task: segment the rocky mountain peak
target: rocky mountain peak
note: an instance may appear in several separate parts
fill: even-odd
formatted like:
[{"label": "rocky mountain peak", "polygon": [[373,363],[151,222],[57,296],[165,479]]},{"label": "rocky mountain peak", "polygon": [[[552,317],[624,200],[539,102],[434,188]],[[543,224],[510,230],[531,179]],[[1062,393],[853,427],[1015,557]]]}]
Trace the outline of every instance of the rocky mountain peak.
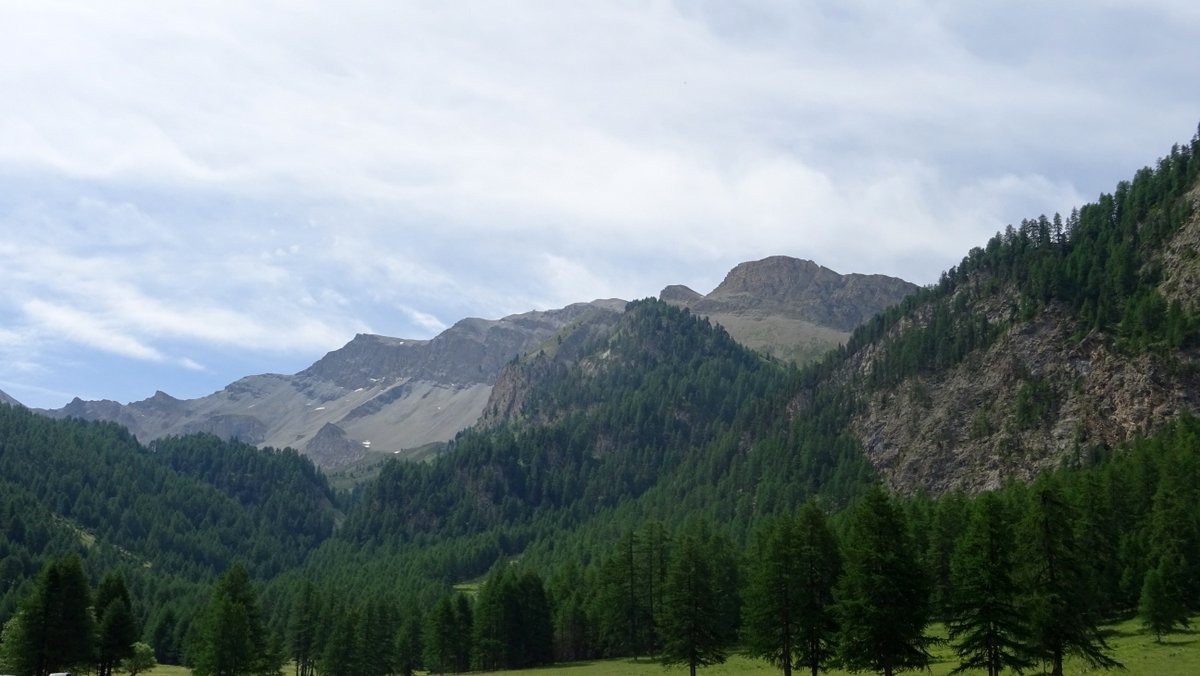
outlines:
[{"label": "rocky mountain peak", "polygon": [[702,295],[685,286],[674,285],[664,288],[660,295],[661,301],[684,307],[721,325],[740,343],[778,358],[802,363],[818,356],[844,342],[854,328],[888,306],[894,305],[919,287],[903,280],[882,275],[840,274],[813,261],[778,255],[736,265],[710,294]]},{"label": "rocky mountain peak", "polygon": [[900,279],[883,275],[841,274],[812,261],[783,256],[772,256],[761,260],[743,263],[732,269],[721,284],[702,300],[695,303],[695,310],[758,311],[804,320],[847,333],[878,312],[916,290],[917,286]]},{"label": "rocky mountain peak", "polygon": [[691,303],[703,298],[703,295],[684,285],[674,284],[676,285],[669,285],[662,290],[659,295],[659,299],[670,304],[687,306]]}]

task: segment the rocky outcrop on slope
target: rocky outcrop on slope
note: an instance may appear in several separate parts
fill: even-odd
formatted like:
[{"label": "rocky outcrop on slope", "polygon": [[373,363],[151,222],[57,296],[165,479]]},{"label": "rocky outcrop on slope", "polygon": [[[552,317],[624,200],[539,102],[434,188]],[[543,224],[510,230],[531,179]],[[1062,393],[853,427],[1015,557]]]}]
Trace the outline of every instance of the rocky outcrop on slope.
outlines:
[{"label": "rocky outcrop on slope", "polygon": [[1194,352],[1167,357],[1151,354],[1130,357],[1117,352],[1101,336],[1093,335],[1081,342],[1071,339],[1067,315],[1053,308],[1034,321],[1016,325],[985,350],[978,351],[950,370],[909,378],[897,387],[867,393],[852,426],[870,460],[895,490],[907,493],[923,491],[936,495],[951,491],[977,492],[998,487],[1009,479],[1031,480],[1042,470],[1082,459],[1090,447],[1115,445],[1153,429],[1187,411],[1200,411],[1200,356]]}]

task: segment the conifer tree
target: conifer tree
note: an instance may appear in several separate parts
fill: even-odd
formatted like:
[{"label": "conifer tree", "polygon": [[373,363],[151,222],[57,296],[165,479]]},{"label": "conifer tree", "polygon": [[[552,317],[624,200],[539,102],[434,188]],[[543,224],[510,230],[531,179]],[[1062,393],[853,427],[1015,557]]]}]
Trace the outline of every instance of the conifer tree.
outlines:
[{"label": "conifer tree", "polygon": [[872,670],[890,676],[900,671],[924,669],[931,658],[926,648],[930,640],[923,635],[929,616],[929,585],[926,574],[920,567],[906,520],[883,488],[876,486],[868,492],[853,513],[845,553],[844,573],[835,591],[838,607],[840,660],[850,670]]},{"label": "conifer tree", "polygon": [[780,667],[786,676],[791,676],[793,666],[805,666],[814,676],[833,658],[836,638],[833,592],[840,570],[840,556],[836,539],[829,529],[824,514],[815,502],[810,501],[802,509],[797,519],[781,518],[771,527],[754,559],[746,591],[744,636],[749,653],[770,661]]},{"label": "conifer tree", "polygon": [[1065,656],[1074,654],[1095,668],[1112,668],[1121,666],[1106,653],[1108,647],[1098,629],[1098,621],[1094,611],[1095,601],[1086,583],[1090,578],[1086,565],[1077,547],[1071,510],[1054,478],[1045,475],[1033,487],[1025,519],[1021,522],[1019,559],[1023,564],[1021,582],[1025,592],[1021,610],[1031,621],[1031,646],[1034,655],[1049,662],[1053,676],[1062,676]]},{"label": "conifer tree", "polygon": [[427,618],[423,639],[425,667],[432,673],[446,673],[455,671],[457,646],[460,640],[458,636],[459,626],[451,596],[444,596],[437,604]]},{"label": "conifer tree", "polygon": [[290,624],[290,653],[295,665],[295,676],[314,676],[318,656],[318,629],[316,592],[311,581],[306,580],[292,612]]},{"label": "conifer tree", "polygon": [[90,588],[79,557],[72,555],[47,563],[39,575],[33,593],[22,605],[18,619],[5,628],[5,650],[8,660],[34,676],[43,676],[52,672],[85,669],[93,664],[97,653],[97,631],[93,613]]},{"label": "conifer tree", "polygon": [[794,523],[789,517],[780,517],[769,527],[755,551],[752,559],[745,592],[743,636],[747,654],[764,659],[781,668],[784,676],[791,676],[798,638],[799,609],[801,592],[800,547]]},{"label": "conifer tree", "polygon": [[978,499],[966,530],[952,560],[951,571],[955,595],[948,607],[950,614],[948,625],[950,639],[962,662],[955,672],[984,668],[990,676],[997,676],[1006,668],[1019,673],[1030,665],[1025,641],[1028,633],[1017,606],[1017,588],[1012,576],[1015,543],[1012,529],[999,497],[989,493]]},{"label": "conifer tree", "polygon": [[697,667],[725,662],[727,640],[725,624],[727,619],[723,617],[714,571],[708,555],[695,535],[688,534],[681,539],[672,559],[664,591],[662,624],[663,644],[662,660],[665,665],[687,664],[691,675],[695,676]]},{"label": "conifer tree", "polygon": [[359,614],[353,609],[347,608],[336,614],[333,624],[333,629],[329,636],[322,656],[320,673],[324,676],[362,676],[364,672],[359,649],[360,645],[356,632],[359,627]]},{"label": "conifer tree", "polygon": [[637,656],[649,653],[650,645],[656,641],[651,635],[653,623],[649,613],[650,602],[645,593],[646,584],[642,581],[643,567],[639,565],[639,546],[634,533],[630,532],[621,539],[615,555],[604,564],[601,571],[601,583],[599,609],[601,629],[615,654]]},{"label": "conifer tree", "polygon": [[198,676],[252,676],[270,673],[272,668],[266,634],[258,601],[245,568],[235,563],[214,585],[207,608],[199,620],[198,637],[192,657],[194,674]]},{"label": "conifer tree", "polygon": [[464,594],[458,593],[455,599],[454,610],[456,630],[454,648],[454,659],[456,671],[463,672],[470,670],[473,651],[474,619],[473,609],[469,598]]},{"label": "conifer tree", "polygon": [[1139,613],[1145,627],[1154,633],[1156,642],[1161,642],[1162,636],[1178,628],[1188,628],[1188,608],[1182,603],[1181,581],[1183,577],[1184,564],[1181,555],[1165,555],[1160,560],[1158,565],[1147,571],[1142,589],[1139,605]]},{"label": "conifer tree", "polygon": [[396,671],[401,676],[413,676],[414,672],[422,667],[423,663],[422,626],[420,617],[413,608],[407,615],[396,639]]},{"label": "conifer tree", "polygon": [[130,596],[122,576],[116,572],[111,572],[102,579],[96,595],[95,615],[99,622],[98,660],[97,667],[98,676],[110,676],[122,660],[132,655],[132,647],[140,634],[133,616]]}]

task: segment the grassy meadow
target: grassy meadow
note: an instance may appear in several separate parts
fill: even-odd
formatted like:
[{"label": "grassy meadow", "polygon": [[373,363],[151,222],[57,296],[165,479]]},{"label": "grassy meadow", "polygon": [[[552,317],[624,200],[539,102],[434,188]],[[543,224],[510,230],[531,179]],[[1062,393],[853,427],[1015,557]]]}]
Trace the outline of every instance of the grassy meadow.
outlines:
[{"label": "grassy meadow", "polygon": [[[1104,673],[1156,676],[1194,676],[1200,673],[1200,632],[1191,632],[1168,635],[1160,644],[1144,631],[1136,619],[1107,627],[1109,644],[1114,648],[1114,656],[1128,668],[1126,672],[1106,672],[1089,670],[1082,664],[1068,663],[1066,673],[1073,675]],[[498,674],[540,676],[560,673],[569,676],[657,676],[688,673],[686,667],[665,668],[658,663],[643,658],[639,660],[606,660],[565,664],[528,670],[493,672]],[[702,669],[697,672],[706,676],[726,676],[736,674],[780,674],[779,670],[762,661],[733,656],[725,664]],[[952,649],[944,645],[935,649],[935,660],[928,675],[947,676],[957,665]],[[190,671],[183,667],[162,665],[150,672],[147,676],[190,676]],[[841,676],[848,672],[834,671],[828,673]],[[1200,627],[1200,617],[1193,624]],[[797,674],[808,673],[798,669]],[[290,667],[284,674],[291,674]]]}]

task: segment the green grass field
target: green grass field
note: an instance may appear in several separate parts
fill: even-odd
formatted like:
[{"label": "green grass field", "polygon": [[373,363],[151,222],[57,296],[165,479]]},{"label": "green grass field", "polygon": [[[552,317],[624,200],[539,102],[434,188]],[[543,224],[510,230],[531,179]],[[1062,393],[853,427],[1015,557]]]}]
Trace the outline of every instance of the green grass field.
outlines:
[{"label": "green grass field", "polygon": [[[1144,632],[1136,619],[1108,627],[1110,645],[1114,648],[1113,655],[1128,668],[1125,672],[1090,671],[1080,664],[1068,663],[1067,674],[1122,673],[1140,676],[1194,676],[1200,674],[1200,633],[1192,632],[1167,636],[1161,644]],[[642,660],[609,660],[567,664],[521,671],[495,672],[499,674],[541,676],[561,673],[570,676],[658,676],[687,673],[686,668],[665,668],[655,661]],[[781,672],[766,663],[734,655],[724,664],[697,671],[707,676],[726,676],[736,674],[777,674]],[[946,676],[957,666],[952,650],[946,645],[935,650],[935,661],[927,675]],[[147,676],[188,676],[191,672],[183,667],[161,666],[150,672]],[[841,676],[847,672],[835,671],[829,673]],[[798,675],[806,672],[796,670]]]}]

